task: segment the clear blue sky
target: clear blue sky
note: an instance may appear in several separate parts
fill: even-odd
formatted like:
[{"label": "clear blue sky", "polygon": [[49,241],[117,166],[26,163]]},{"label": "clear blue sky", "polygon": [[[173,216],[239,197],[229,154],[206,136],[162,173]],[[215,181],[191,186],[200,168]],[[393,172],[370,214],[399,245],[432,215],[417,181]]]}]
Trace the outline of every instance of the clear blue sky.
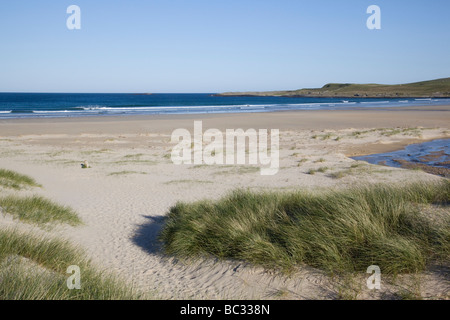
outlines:
[{"label": "clear blue sky", "polygon": [[[208,92],[291,89],[321,86],[328,82],[389,83],[411,82],[450,76],[450,1],[446,0],[240,0],[32,0],[1,0],[0,8],[0,92],[14,91],[51,92]],[[367,7],[373,4],[380,6],[382,14],[382,30],[370,30],[366,29]],[[67,8],[71,3],[81,7],[81,30],[68,30],[66,26]]]}]

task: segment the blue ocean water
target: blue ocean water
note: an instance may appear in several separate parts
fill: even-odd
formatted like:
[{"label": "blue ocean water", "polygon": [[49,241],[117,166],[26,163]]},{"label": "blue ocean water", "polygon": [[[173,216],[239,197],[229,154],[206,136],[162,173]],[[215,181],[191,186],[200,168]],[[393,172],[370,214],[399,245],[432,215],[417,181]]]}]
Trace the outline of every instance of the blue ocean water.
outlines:
[{"label": "blue ocean water", "polygon": [[382,99],[350,98],[346,99],[338,98],[269,97],[220,97],[213,94],[153,94],[149,95],[139,94],[103,94],[47,93],[0,93],[0,119],[39,117],[69,117],[115,115],[172,114],[230,113],[267,112],[287,110],[309,110],[355,108],[370,108],[427,105],[437,105],[450,104],[450,99]]}]

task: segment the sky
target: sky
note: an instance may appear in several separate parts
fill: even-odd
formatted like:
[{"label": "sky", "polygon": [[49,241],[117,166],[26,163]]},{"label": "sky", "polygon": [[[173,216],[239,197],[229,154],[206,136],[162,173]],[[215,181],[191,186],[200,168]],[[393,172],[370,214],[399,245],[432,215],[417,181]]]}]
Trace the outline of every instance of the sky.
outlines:
[{"label": "sky", "polygon": [[[0,92],[115,92],[188,93],[265,90],[284,90],[318,87],[330,82],[395,84],[449,77],[450,73],[450,1],[445,0],[182,0],[1,0],[0,5]],[[366,12],[369,5],[378,5],[381,10],[381,30],[369,30],[365,24],[370,15]],[[81,10],[81,30],[68,30],[66,22],[70,15],[66,11],[70,5],[77,5]]]}]

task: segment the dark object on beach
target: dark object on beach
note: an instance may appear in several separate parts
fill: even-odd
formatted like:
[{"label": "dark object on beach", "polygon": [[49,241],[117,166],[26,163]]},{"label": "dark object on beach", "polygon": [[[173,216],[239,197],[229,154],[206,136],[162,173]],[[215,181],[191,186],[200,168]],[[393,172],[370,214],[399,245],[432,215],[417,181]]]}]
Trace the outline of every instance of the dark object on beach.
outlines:
[{"label": "dark object on beach", "polygon": [[88,162],[86,160],[81,164],[81,168],[84,169],[91,168]]}]

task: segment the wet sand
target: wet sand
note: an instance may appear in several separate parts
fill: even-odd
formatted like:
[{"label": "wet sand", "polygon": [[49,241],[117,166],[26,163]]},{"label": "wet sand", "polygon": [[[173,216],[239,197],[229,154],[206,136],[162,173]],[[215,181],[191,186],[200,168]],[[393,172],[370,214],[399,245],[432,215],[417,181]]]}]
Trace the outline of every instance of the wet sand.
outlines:
[{"label": "wet sand", "polygon": [[229,128],[262,128],[286,130],[321,130],[332,129],[336,130],[351,128],[359,129],[366,128],[419,127],[448,127],[450,120],[450,106],[425,106],[421,107],[403,107],[368,109],[326,110],[260,113],[219,114],[177,115],[118,116],[91,117],[77,118],[20,119],[0,120],[0,136],[39,134],[54,134],[58,133],[71,134],[91,133],[104,134],[136,134],[145,132],[160,133],[169,133],[178,128],[191,128],[194,120],[203,120],[204,127],[215,128],[222,130]]}]

